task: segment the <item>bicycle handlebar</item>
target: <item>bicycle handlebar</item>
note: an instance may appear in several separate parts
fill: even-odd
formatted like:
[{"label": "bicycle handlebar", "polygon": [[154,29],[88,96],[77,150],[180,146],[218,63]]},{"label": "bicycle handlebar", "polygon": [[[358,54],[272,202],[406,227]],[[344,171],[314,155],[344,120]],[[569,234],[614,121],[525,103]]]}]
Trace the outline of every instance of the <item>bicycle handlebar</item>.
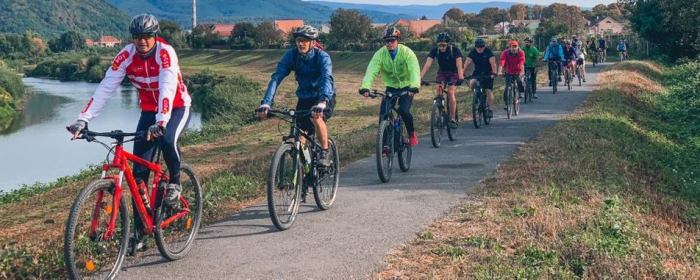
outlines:
[{"label": "bicycle handlebar", "polygon": [[[286,108],[283,108],[279,109],[268,109],[268,117],[276,115],[281,115],[293,117],[302,117],[311,116],[313,112],[313,110],[299,110]],[[330,112],[330,109],[327,108],[322,111],[325,112]],[[257,113],[257,108],[256,111]]]},{"label": "bicycle handlebar", "polygon": [[432,84],[439,84],[451,86],[455,85],[458,86],[462,84],[462,83],[459,79],[457,82],[453,83],[446,80],[439,82],[436,80],[433,80],[429,81],[422,81],[421,84],[427,86],[431,85]]},{"label": "bicycle handlebar", "polygon": [[[122,139],[125,137],[135,137],[131,140],[142,139],[146,139],[147,131],[129,132],[124,132],[120,130],[114,130],[110,132],[96,132],[85,129],[80,132],[80,136],[75,139],[84,139],[90,142],[94,141],[96,137],[108,137],[117,140]],[[66,128],[70,131],[68,127]]]},{"label": "bicycle handlebar", "polygon": [[[472,75],[470,76],[466,76],[465,79],[482,79],[493,78],[491,77],[492,75],[482,75],[480,76],[476,75]],[[495,77],[499,75],[493,75]]]},{"label": "bicycle handlebar", "polygon": [[373,98],[373,99],[379,96],[381,96],[391,98],[401,97],[408,94],[410,92],[406,91],[403,91],[399,93],[386,92],[386,91],[373,90],[369,93],[369,97]]}]

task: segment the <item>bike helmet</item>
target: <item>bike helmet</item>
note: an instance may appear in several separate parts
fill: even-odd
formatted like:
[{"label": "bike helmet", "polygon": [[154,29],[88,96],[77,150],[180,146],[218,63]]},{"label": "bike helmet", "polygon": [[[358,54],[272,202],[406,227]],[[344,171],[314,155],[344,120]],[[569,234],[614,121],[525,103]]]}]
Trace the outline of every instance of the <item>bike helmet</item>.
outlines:
[{"label": "bike helmet", "polygon": [[555,37],[554,38],[553,36],[550,40],[550,42],[555,42],[556,44],[557,40]]},{"label": "bike helmet", "polygon": [[437,42],[444,42],[448,43],[452,40],[451,39],[450,35],[446,32],[441,32],[437,37]]},{"label": "bike helmet", "polygon": [[517,41],[513,40],[509,42],[509,46],[519,46],[519,43]]},{"label": "bike helmet", "polygon": [[528,42],[532,43],[532,38],[531,37],[527,37],[523,40],[526,42]]},{"label": "bike helmet", "polygon": [[319,33],[317,29],[309,25],[303,25],[299,27],[293,32],[294,39],[295,38],[300,37],[304,37],[310,40],[317,40],[319,36]]},{"label": "bike helmet", "polygon": [[386,28],[383,33],[383,39],[387,39],[391,38],[399,40],[401,36],[400,30],[397,28],[392,26],[387,28]]},{"label": "bike helmet", "polygon": [[475,46],[485,46],[485,41],[481,38],[477,38],[475,42],[474,41]]},{"label": "bike helmet", "polygon": [[151,34],[156,33],[159,29],[159,25],[158,21],[154,15],[148,14],[141,14],[134,17],[131,21],[129,28],[129,32],[132,34]]}]

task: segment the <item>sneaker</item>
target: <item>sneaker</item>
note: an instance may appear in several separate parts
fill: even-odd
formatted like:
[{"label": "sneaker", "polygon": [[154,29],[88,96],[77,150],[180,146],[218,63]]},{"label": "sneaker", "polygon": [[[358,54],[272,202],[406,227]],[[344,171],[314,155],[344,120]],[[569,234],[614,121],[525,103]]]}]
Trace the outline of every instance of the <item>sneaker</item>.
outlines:
[{"label": "sneaker", "polygon": [[493,111],[491,110],[487,110],[486,116],[489,118],[493,118]]},{"label": "sneaker", "polygon": [[448,127],[451,129],[456,129],[458,126],[457,122],[455,121],[457,120],[450,120],[448,124]]},{"label": "sneaker", "polygon": [[321,150],[320,155],[319,153],[318,165],[322,167],[327,167],[331,166],[331,157],[328,150]]},{"label": "sneaker", "polygon": [[136,252],[139,251],[146,251],[147,249],[146,243],[147,235],[143,234],[138,229],[134,234],[134,236],[130,237],[128,245],[127,254],[130,256],[135,256]]},{"label": "sneaker", "polygon": [[584,84],[586,81],[586,79],[584,77],[583,80]]},{"label": "sneaker", "polygon": [[414,132],[410,134],[409,141],[409,145],[412,147],[414,147],[418,145],[418,139],[417,134],[418,133]]},{"label": "sneaker", "polygon": [[163,203],[164,203],[169,206],[173,206],[177,204],[179,202],[181,190],[182,190],[181,186],[178,184],[169,184],[166,188],[165,195],[163,198]]},{"label": "sneaker", "polygon": [[562,81],[562,77],[560,75],[557,80],[559,81],[557,82],[561,82]]},{"label": "sneaker", "polygon": [[533,94],[533,99],[538,99],[538,97],[536,93]]}]

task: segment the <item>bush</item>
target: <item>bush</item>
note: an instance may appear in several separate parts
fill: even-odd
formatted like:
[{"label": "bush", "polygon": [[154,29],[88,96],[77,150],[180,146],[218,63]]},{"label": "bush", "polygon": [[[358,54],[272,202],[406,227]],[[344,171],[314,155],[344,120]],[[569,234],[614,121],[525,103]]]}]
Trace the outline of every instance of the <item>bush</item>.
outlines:
[{"label": "bush", "polygon": [[24,95],[25,91],[24,86],[22,82],[21,77],[13,71],[5,66],[0,66],[0,88],[2,88],[11,95],[14,100],[18,100]]}]

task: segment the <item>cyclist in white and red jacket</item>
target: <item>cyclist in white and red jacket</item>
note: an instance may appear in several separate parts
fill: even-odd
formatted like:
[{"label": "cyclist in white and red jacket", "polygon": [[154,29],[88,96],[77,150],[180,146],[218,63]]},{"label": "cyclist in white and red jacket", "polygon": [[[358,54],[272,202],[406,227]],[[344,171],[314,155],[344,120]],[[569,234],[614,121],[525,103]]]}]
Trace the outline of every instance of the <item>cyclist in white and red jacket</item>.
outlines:
[{"label": "cyclist in white and red jacket", "polygon": [[[136,130],[148,132],[148,141],[135,141],[133,154],[150,161],[153,157],[156,147],[160,146],[169,171],[170,180],[164,200],[165,203],[173,204],[177,202],[181,191],[179,174],[180,168],[180,155],[177,144],[178,138],[189,122],[191,98],[183,81],[175,51],[165,40],[156,35],[159,28],[158,20],[151,14],[142,14],[134,17],[130,23],[129,30],[134,41],[125,47],[114,59],[112,64],[84,110],[79,115],[77,121],[68,127],[75,139],[91,119],[98,116],[109,98],[113,95],[126,75],[138,92],[142,111]],[[133,172],[138,184],[144,181],[148,185],[149,170],[144,166],[134,164]],[[137,227],[142,223],[135,214],[135,223]],[[154,138],[158,141],[149,141]]]}]

